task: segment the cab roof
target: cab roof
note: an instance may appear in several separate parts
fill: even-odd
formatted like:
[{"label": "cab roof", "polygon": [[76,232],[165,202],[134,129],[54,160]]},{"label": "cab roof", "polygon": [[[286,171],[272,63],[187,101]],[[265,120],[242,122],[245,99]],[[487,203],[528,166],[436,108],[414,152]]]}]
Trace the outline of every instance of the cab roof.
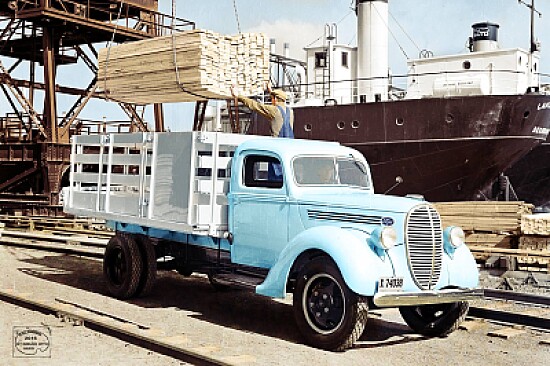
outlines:
[{"label": "cab roof", "polygon": [[336,142],[320,141],[316,140],[294,139],[267,137],[248,140],[239,145],[237,152],[249,150],[265,151],[275,153],[285,160],[290,159],[295,156],[300,155],[336,155],[340,156],[351,155],[361,155],[357,150],[343,146]]}]

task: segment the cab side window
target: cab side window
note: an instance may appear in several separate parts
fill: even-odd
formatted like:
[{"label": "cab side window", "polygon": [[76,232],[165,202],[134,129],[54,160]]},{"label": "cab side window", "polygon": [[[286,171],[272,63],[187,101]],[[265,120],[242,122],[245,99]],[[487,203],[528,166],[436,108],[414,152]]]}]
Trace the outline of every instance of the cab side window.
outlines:
[{"label": "cab side window", "polygon": [[278,188],[283,188],[283,174],[281,162],[276,158],[268,156],[256,155],[250,155],[245,158],[244,167],[244,186],[249,187]]}]

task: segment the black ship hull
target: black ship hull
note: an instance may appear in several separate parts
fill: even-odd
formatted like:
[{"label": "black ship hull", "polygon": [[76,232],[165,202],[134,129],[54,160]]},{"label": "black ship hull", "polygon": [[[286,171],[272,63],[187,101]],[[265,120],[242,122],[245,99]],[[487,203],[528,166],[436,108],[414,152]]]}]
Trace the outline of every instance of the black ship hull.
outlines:
[{"label": "black ship hull", "polygon": [[[336,141],[361,151],[370,163],[376,192],[382,193],[394,185],[398,176],[404,181],[390,191],[392,195],[419,194],[432,201],[450,201],[480,199],[482,189],[491,183],[496,177],[538,145],[546,138],[542,131],[550,127],[550,111],[545,103],[550,102],[550,96],[531,94],[518,96],[478,96],[408,100],[358,104],[294,108],[295,120],[294,130],[296,138]],[[268,134],[268,124],[261,121],[253,124],[248,133],[259,134]]]},{"label": "black ship hull", "polygon": [[509,177],[512,186],[518,198],[531,203],[545,211],[550,211],[550,137],[544,142],[536,147],[505,172],[504,174]]}]

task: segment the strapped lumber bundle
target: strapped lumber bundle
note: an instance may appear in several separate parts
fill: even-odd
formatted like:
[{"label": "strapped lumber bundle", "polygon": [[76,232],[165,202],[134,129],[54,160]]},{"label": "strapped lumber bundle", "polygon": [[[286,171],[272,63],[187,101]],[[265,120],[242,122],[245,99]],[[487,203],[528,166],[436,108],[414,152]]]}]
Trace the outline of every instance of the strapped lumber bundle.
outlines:
[{"label": "strapped lumber bundle", "polygon": [[127,43],[100,50],[99,56],[98,89],[104,91],[109,98],[118,101],[137,104],[168,103],[173,102],[190,102],[209,99],[231,99],[230,87],[235,84],[241,94],[248,95],[256,94],[263,89],[269,78],[269,40],[264,34],[246,33],[228,36],[205,30],[191,30],[167,36]]},{"label": "strapped lumber bundle", "polygon": [[521,226],[522,233],[526,234],[535,235],[550,235],[550,213],[540,213],[542,214],[523,215],[522,219]]},{"label": "strapped lumber bundle", "polygon": [[522,265],[526,265],[532,267],[543,266],[545,267],[550,266],[550,258],[547,257],[537,256],[537,254],[544,254],[548,255],[550,252],[550,237],[546,236],[521,236],[519,244],[519,249],[523,250],[528,251],[533,254],[529,256],[521,256],[517,257],[518,264]]},{"label": "strapped lumber bundle", "polygon": [[505,232],[512,233],[519,233],[521,228],[522,216],[526,214],[531,214],[534,206],[521,201],[469,201],[465,202],[447,202],[435,204],[443,222],[444,226],[459,226],[466,231],[475,231],[499,233]]},{"label": "strapped lumber bundle", "polygon": [[537,270],[545,270],[550,272],[550,258],[538,256],[535,254],[544,254],[548,255],[550,252],[550,213],[543,213],[541,214],[523,215],[521,226],[523,236],[520,237],[519,249],[527,250],[534,254],[527,256],[522,256],[516,258],[520,269]]}]

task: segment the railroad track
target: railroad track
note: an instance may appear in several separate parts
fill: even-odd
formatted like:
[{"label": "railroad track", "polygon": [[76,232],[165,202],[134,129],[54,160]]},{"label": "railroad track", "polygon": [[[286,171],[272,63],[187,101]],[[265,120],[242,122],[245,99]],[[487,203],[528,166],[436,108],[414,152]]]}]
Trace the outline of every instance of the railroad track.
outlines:
[{"label": "railroad track", "polygon": [[[550,331],[550,296],[546,296],[502,290],[484,289],[484,299],[492,301],[484,306],[471,306],[468,313],[469,317],[484,319],[506,325],[521,326],[547,331]],[[505,308],[514,307],[522,304],[526,309],[518,310],[510,310]]]},{"label": "railroad track", "polygon": [[82,235],[76,234],[67,235],[51,234],[39,232],[31,232],[15,230],[2,230],[0,238],[0,245],[9,246],[53,252],[65,254],[69,254],[95,258],[102,258],[108,239],[104,238],[90,237]]},{"label": "railroad track", "polygon": [[92,330],[109,335],[140,347],[181,360],[194,365],[203,366],[221,366],[232,365],[231,361],[226,361],[222,358],[213,357],[199,348],[187,348],[181,338],[176,335],[165,335],[160,331],[141,324],[75,303],[56,298],[55,301],[46,301],[34,299],[27,294],[18,293],[12,290],[0,289],[0,300],[22,307],[45,314],[52,314],[62,319],[66,322],[84,326]]}]

